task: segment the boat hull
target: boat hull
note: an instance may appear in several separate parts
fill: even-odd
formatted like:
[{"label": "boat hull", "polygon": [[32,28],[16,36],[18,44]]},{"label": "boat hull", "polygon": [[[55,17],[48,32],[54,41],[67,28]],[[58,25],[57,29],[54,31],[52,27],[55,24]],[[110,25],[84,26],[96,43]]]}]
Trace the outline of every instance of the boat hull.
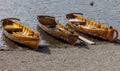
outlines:
[{"label": "boat hull", "polygon": [[[22,27],[20,31],[15,29],[13,31],[13,27],[12,30],[10,27],[6,29],[6,26],[7,28],[9,24],[9,26],[13,26],[14,25],[10,25],[10,22],[6,24],[6,21],[10,21],[12,20],[6,19],[2,20],[3,22],[3,34],[10,39],[18,43],[28,46],[32,49],[37,49],[38,47],[39,41],[40,39],[38,34],[34,32],[22,25],[12,21],[14,23],[15,26],[16,24],[16,28],[17,28],[19,24],[19,28]],[[32,33],[32,35],[29,34]],[[9,29],[9,30],[8,31],[8,29]],[[10,29],[11,29],[11,30],[10,31]],[[17,32],[16,33],[16,31],[17,31]],[[26,33],[26,34],[25,35],[25,33]],[[24,34],[24,35],[23,36],[23,34]]]},{"label": "boat hull", "polygon": [[95,36],[105,39],[109,41],[113,41],[117,39],[118,37],[118,31],[115,29],[110,28],[103,25],[101,25],[99,24],[84,18],[79,16],[75,15],[77,13],[69,13],[71,14],[66,14],[66,18],[68,22],[68,25],[75,29],[77,31],[87,34],[94,36]]},{"label": "boat hull", "polygon": [[[38,21],[39,23],[38,24],[40,28],[49,34],[57,38],[59,38],[73,45],[75,45],[78,38],[78,35],[74,33],[74,34],[69,34],[70,32],[66,33],[67,32],[67,30],[65,30],[64,28],[65,28],[62,24],[58,23],[56,25],[59,26],[59,28],[54,27],[54,28],[50,28],[46,26],[45,24],[43,24],[43,22],[41,23],[41,21],[44,21],[42,19],[44,19],[45,20],[45,22],[48,21],[47,23],[50,23],[50,21],[48,21],[48,19],[45,18],[50,16],[38,16]],[[65,31],[62,31],[62,30],[60,31],[60,28],[64,29]],[[63,27],[64,27],[64,28]],[[65,31],[66,31],[66,32]]]}]

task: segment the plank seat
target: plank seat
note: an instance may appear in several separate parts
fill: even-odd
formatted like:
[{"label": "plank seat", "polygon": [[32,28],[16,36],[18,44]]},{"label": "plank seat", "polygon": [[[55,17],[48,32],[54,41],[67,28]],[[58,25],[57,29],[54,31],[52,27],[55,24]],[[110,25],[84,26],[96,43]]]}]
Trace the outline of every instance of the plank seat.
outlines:
[{"label": "plank seat", "polygon": [[81,25],[85,25],[87,23],[85,21],[76,19],[69,19],[69,21],[77,25],[80,24]]},{"label": "plank seat", "polygon": [[10,31],[22,31],[22,28],[15,26],[11,25],[8,25],[4,26],[5,30]]}]

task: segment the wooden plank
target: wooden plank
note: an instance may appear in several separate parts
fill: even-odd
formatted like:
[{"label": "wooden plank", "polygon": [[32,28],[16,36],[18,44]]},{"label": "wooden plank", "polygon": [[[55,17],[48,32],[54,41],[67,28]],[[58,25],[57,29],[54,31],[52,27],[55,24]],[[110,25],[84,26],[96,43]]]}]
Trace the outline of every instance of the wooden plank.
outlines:
[{"label": "wooden plank", "polygon": [[89,44],[93,45],[97,44],[96,43],[82,36],[79,36],[78,38]]}]

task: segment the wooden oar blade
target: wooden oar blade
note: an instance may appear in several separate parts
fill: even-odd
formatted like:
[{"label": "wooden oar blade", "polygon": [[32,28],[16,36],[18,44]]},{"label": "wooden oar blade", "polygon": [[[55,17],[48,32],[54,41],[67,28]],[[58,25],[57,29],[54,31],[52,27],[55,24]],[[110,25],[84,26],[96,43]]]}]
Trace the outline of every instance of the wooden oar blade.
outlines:
[{"label": "wooden oar blade", "polygon": [[97,44],[96,43],[82,36],[79,36],[78,38],[89,44],[93,45]]}]

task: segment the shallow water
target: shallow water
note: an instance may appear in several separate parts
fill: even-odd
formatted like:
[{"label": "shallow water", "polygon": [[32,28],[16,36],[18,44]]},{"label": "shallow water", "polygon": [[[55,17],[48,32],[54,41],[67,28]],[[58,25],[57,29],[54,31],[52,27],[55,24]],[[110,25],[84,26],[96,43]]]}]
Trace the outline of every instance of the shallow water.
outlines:
[{"label": "shallow water", "polygon": [[[0,0],[0,19],[6,18],[13,17],[21,19],[21,23],[25,25],[27,27],[33,30],[34,31],[39,33],[39,31],[37,29],[37,15],[48,15],[56,17],[56,20],[64,24],[64,25],[66,24],[65,15],[66,14],[72,12],[80,12],[84,13],[84,17],[86,18],[107,26],[112,26],[118,30],[119,32],[120,30],[120,24],[119,26],[120,20],[119,21],[120,15],[120,0],[75,0],[67,0],[63,1],[57,0],[23,0],[25,1],[19,0],[11,0],[13,1],[7,0]],[[4,41],[2,37],[2,27],[0,30],[0,46],[1,48],[6,47],[8,46]],[[48,41],[54,40],[54,38],[49,37],[51,36],[46,35],[46,37],[44,39]],[[57,44],[55,44],[60,42],[61,46],[63,44],[61,41],[55,40],[56,43],[53,42],[50,43],[54,45],[57,47]],[[90,6],[90,2],[94,1],[93,6]],[[65,43],[65,46],[68,46],[69,48],[69,45]],[[102,43],[101,40],[100,43]],[[7,42],[9,42],[8,40]],[[41,34],[42,36],[42,33]],[[59,42],[56,42],[57,41]]]}]

